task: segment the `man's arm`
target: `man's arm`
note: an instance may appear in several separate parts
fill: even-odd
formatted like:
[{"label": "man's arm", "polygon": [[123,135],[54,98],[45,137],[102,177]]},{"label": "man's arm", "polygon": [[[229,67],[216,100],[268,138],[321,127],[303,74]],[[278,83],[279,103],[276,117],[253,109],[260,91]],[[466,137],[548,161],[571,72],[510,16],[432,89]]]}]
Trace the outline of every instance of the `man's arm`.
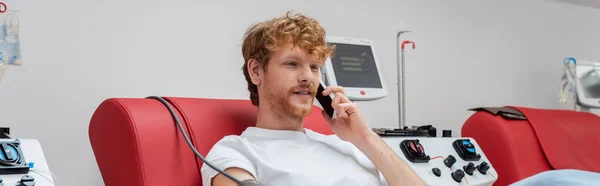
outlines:
[{"label": "man's arm", "polygon": [[372,132],[365,136],[364,140],[360,140],[352,143],[371,160],[383,175],[390,186],[417,186],[426,185],[422,179],[403,161],[398,156],[376,133],[371,131]]},{"label": "man's arm", "polygon": [[[255,178],[248,172],[242,169],[238,168],[229,168],[224,171],[228,173],[230,173],[229,174],[240,181],[242,181],[250,179],[255,180]],[[212,185],[210,186],[238,186],[238,184],[233,181],[226,176],[222,174],[217,174],[212,180]]]},{"label": "man's arm", "polygon": [[[244,144],[242,144],[239,136],[226,136],[214,145],[206,156],[206,160],[210,162],[214,166],[226,172],[239,181],[243,181],[249,179],[255,180],[256,172],[252,162],[245,155],[250,153],[245,150]],[[237,186],[237,183],[205,163],[201,166],[202,183],[206,186]]]},{"label": "man's arm", "polygon": [[383,175],[390,186],[415,186],[426,185],[422,179],[403,161],[398,156],[375,132],[371,130],[365,122],[361,112],[358,107],[345,96],[344,88],[338,86],[329,86],[323,91],[323,95],[335,94],[332,105],[336,111],[336,119],[331,119],[323,110],[322,115],[329,124],[331,128],[338,137],[353,144],[367,156],[375,165]]}]

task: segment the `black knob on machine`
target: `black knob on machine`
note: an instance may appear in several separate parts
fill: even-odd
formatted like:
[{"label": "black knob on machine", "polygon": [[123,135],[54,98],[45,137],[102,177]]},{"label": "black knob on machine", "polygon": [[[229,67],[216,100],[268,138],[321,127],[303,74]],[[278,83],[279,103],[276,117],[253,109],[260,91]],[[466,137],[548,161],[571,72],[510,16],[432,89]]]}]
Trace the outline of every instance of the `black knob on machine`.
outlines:
[{"label": "black knob on machine", "polygon": [[456,160],[454,156],[450,155],[444,160],[444,163],[447,167],[451,168],[454,163],[456,163]]},{"label": "black knob on machine", "polygon": [[457,170],[451,174],[451,176],[455,181],[460,182],[461,182],[462,178],[466,175],[465,174],[461,169],[459,169]]},{"label": "black knob on machine", "polygon": [[452,145],[456,152],[460,158],[466,161],[479,161],[481,157],[481,155],[477,153],[477,151],[474,144],[468,139],[458,139],[453,142]]},{"label": "black knob on machine", "polygon": [[399,145],[399,146],[403,153],[410,162],[415,163],[427,163],[430,161],[430,157],[427,155],[423,146],[419,141],[418,139],[406,139],[408,140],[403,140]]},{"label": "black knob on machine", "polygon": [[452,137],[452,131],[450,130],[443,130],[442,133],[442,137]]},{"label": "black knob on machine", "polygon": [[32,176],[28,175],[23,175],[25,176],[22,176],[21,180],[17,182],[17,186],[34,186],[35,184],[34,178]]},{"label": "black knob on machine", "polygon": [[438,168],[433,168],[432,171],[435,176],[440,177],[441,175],[441,170]]},{"label": "black knob on machine", "polygon": [[473,173],[476,169],[477,167],[471,162],[470,162],[465,166],[463,166],[464,172],[468,174],[469,175],[473,175]]},{"label": "black knob on machine", "polygon": [[488,163],[486,162],[482,162],[477,168],[480,173],[482,174],[486,174],[490,167]]}]

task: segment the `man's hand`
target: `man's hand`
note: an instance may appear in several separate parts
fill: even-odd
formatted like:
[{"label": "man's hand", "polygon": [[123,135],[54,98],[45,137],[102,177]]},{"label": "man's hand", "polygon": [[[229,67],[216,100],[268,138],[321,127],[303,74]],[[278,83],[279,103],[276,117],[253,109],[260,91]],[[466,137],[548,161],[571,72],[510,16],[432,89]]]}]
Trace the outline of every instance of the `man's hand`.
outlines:
[{"label": "man's hand", "polygon": [[342,87],[338,86],[329,86],[323,91],[323,95],[326,96],[330,94],[334,94],[334,98],[332,101],[332,107],[336,110],[336,114],[335,119],[331,120],[324,110],[322,113],[334,133],[343,140],[353,143],[358,143],[356,142],[362,141],[373,131],[369,129],[365,122],[362,114],[359,110],[357,106],[348,99]]},{"label": "man's hand", "polygon": [[350,102],[346,96],[342,87],[336,86],[330,86],[323,91],[323,95],[336,94],[332,102],[332,106],[336,111],[336,117],[332,120],[323,110],[322,114],[338,137],[353,144],[369,158],[383,175],[390,186],[410,185],[411,186],[426,186],[425,182],[402,160],[398,156],[376,133],[371,130],[365,122],[362,114],[354,103]]}]

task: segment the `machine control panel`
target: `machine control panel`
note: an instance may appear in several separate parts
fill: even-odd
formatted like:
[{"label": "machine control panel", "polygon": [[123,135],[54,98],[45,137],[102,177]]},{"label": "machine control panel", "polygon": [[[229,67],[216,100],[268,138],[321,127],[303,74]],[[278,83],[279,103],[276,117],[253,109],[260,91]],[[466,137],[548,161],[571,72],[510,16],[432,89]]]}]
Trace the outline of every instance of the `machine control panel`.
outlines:
[{"label": "machine control panel", "polygon": [[403,160],[430,186],[455,185],[465,186],[469,185],[480,186],[492,186],[497,179],[496,173],[493,167],[477,144],[475,140],[471,138],[431,137],[410,137],[382,136],[382,138],[399,156]]}]

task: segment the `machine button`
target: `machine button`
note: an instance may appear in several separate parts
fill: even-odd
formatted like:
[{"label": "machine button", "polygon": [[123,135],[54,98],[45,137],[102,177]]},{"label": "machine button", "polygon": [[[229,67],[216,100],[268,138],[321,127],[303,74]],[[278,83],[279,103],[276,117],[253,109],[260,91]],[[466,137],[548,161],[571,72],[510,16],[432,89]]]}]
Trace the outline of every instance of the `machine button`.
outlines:
[{"label": "machine button", "polygon": [[8,144],[4,143],[2,145],[2,153],[7,161],[12,161],[16,159],[16,157],[13,157],[12,152],[11,153],[12,149],[11,149]]},{"label": "machine button", "polygon": [[480,173],[485,175],[489,169],[490,167],[488,163],[486,162],[482,162],[477,168]]},{"label": "machine button", "polygon": [[34,186],[35,184],[34,178],[32,176],[28,175],[23,175],[25,176],[22,176],[21,180],[17,182],[17,186]]},{"label": "machine button", "polygon": [[451,168],[454,163],[456,163],[456,160],[454,156],[450,155],[444,160],[444,164],[449,168]]},{"label": "machine button", "polygon": [[476,169],[475,163],[474,165],[472,162],[470,162],[465,166],[463,166],[464,172],[468,174],[469,175],[473,175],[473,173]]},{"label": "machine button", "polygon": [[409,152],[414,155],[415,157],[418,151],[416,147],[415,146],[414,141],[410,141],[412,142],[409,142],[409,144],[411,148],[412,151]]},{"label": "machine button", "polygon": [[421,144],[417,142],[413,141],[409,142],[411,149],[410,154],[416,157],[421,157],[425,156],[424,150]]},{"label": "machine button", "polygon": [[473,145],[469,142],[471,141],[463,140],[462,142],[463,146],[465,146],[467,148],[473,148]]},{"label": "machine button", "polygon": [[475,153],[475,149],[473,148],[466,148],[466,150],[472,154]]},{"label": "machine button", "polygon": [[451,177],[457,182],[461,182],[462,178],[465,176],[464,172],[460,169],[457,170],[451,174]]},{"label": "machine button", "polygon": [[441,170],[438,168],[433,168],[432,171],[435,176],[440,177],[441,175]]},{"label": "machine button", "polygon": [[481,156],[482,155],[477,154],[475,146],[471,143],[469,139],[458,139],[451,144],[459,156],[461,158],[466,161],[476,161],[480,160]]},{"label": "machine button", "polygon": [[416,139],[414,140],[405,140],[403,141],[399,144],[400,148],[405,156],[408,160],[414,163],[428,163],[430,159],[430,157],[425,153],[424,148],[419,142],[420,141]]}]

